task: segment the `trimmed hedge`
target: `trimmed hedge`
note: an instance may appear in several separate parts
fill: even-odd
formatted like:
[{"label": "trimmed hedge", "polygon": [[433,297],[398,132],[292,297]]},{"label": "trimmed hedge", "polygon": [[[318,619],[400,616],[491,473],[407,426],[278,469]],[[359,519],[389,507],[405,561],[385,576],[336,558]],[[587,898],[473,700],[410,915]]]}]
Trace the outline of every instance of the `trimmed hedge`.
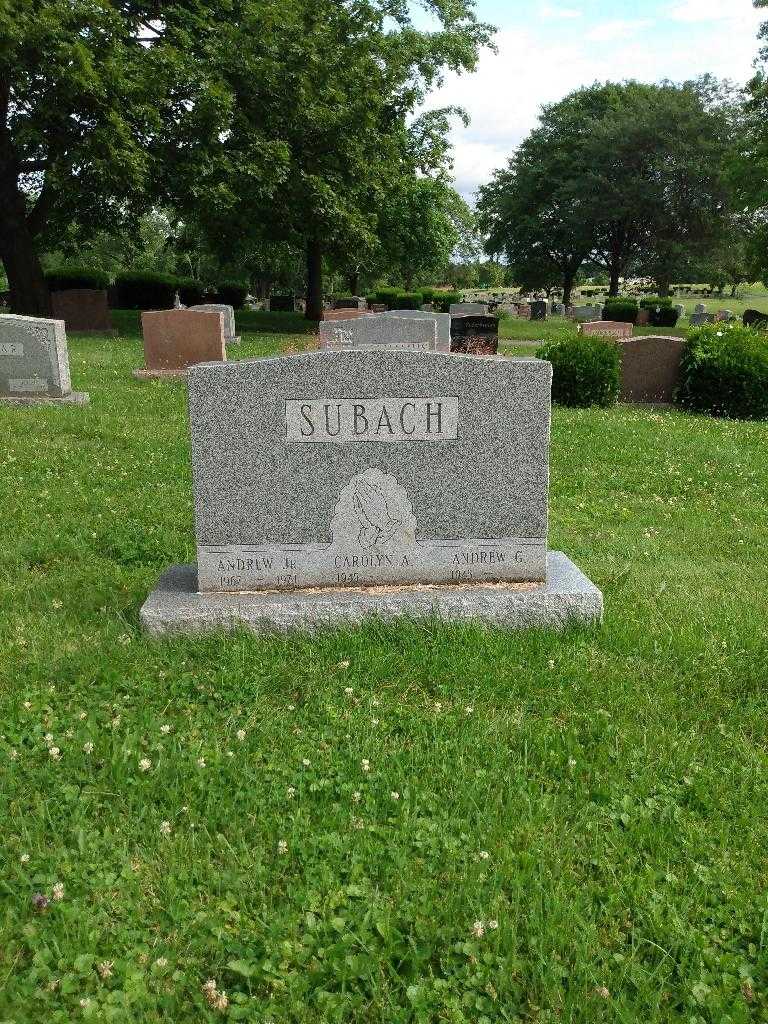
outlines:
[{"label": "trimmed hedge", "polygon": [[241,309],[249,290],[247,283],[240,281],[223,281],[217,285],[213,302],[230,305],[235,309]]},{"label": "trimmed hedge", "polygon": [[665,308],[667,307],[672,308],[672,297],[667,297],[651,296],[641,299],[639,305],[641,309],[653,310],[657,307]]},{"label": "trimmed hedge", "polygon": [[679,318],[679,314],[677,310],[671,307],[656,307],[649,312],[649,324],[656,327],[676,327]]},{"label": "trimmed hedge", "polygon": [[110,284],[110,275],[101,271],[75,265],[65,265],[55,270],[46,272],[44,276],[50,291],[60,291],[78,289],[87,289],[106,290]]},{"label": "trimmed hedge", "polygon": [[404,309],[419,310],[424,303],[424,297],[422,292],[399,292],[397,295],[397,308]]},{"label": "trimmed hedge", "polygon": [[398,288],[384,286],[377,289],[375,295],[375,301],[379,304],[385,304],[389,309],[393,309],[397,308],[396,302],[399,292]]},{"label": "trimmed hedge", "polygon": [[763,334],[742,326],[723,324],[713,324],[690,330],[682,355],[680,378],[676,399],[679,404],[688,410],[736,419],[768,420],[768,342]]},{"label": "trimmed hedge", "polygon": [[614,340],[594,335],[577,335],[573,337],[548,343],[537,350],[537,356],[552,363],[553,369],[553,380],[552,395],[554,401],[562,405],[574,407],[588,407],[593,406],[608,407],[616,404],[620,386],[620,351]]},{"label": "trimmed hedge", "polygon": [[192,278],[177,278],[176,285],[179,295],[180,301],[183,305],[188,306],[203,304],[205,300],[206,289],[202,283]]},{"label": "trimmed hedge", "polygon": [[433,302],[435,298],[436,294],[436,289],[432,287],[425,287],[417,289],[423,294],[423,300],[424,304]]},{"label": "trimmed hedge", "polygon": [[435,294],[434,303],[437,307],[437,311],[444,313],[449,313],[451,305],[461,302],[461,294],[457,292],[439,292]]},{"label": "trimmed hedge", "polygon": [[630,323],[634,324],[637,320],[638,308],[638,303],[634,300],[623,298],[619,299],[613,298],[608,298],[605,302],[602,319],[606,321],[610,321]]},{"label": "trimmed hedge", "polygon": [[145,271],[125,272],[118,274],[115,281],[116,299],[116,307],[122,309],[132,309],[145,310],[173,308],[177,286],[177,278],[169,274]]}]

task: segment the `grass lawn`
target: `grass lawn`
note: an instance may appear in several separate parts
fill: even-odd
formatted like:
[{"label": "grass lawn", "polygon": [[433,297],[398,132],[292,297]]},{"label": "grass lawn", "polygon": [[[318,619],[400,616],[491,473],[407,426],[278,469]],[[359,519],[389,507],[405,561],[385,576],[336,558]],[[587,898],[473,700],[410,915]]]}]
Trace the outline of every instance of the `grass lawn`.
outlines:
[{"label": "grass lawn", "polygon": [[[768,451],[765,426],[638,409],[554,411],[550,545],[566,551],[605,592],[607,615],[602,630],[516,634],[432,622],[368,625],[309,637],[219,637],[149,641],[138,629],[138,608],[167,565],[193,559],[192,499],[183,382],[134,382],[129,371],[143,362],[137,336],[70,339],[73,384],[92,395],[88,408],[0,408],[0,517],[5,529],[0,568],[0,849],[0,1022],[52,1024],[81,1020],[142,1024],[238,1020],[261,1024],[525,1022],[743,1024],[768,1018],[768,639],[766,633]],[[301,348],[301,335],[247,333],[235,359]]]}]

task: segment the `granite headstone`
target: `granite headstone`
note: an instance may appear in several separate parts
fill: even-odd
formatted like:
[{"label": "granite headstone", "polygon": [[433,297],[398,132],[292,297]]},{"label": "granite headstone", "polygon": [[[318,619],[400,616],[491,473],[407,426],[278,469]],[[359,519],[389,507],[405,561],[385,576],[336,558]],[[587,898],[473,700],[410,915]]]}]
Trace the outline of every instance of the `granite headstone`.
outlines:
[{"label": "granite headstone", "polygon": [[396,349],[407,351],[437,351],[437,324],[432,316],[424,319],[392,317],[384,315],[371,315],[342,323],[322,321],[319,325],[319,346],[321,350],[343,351],[347,350]]},{"label": "granite headstone", "polygon": [[241,344],[241,339],[236,333],[236,326],[234,309],[232,305],[224,304],[208,303],[189,307],[191,311],[214,312],[219,312],[223,314],[224,318],[224,335],[226,344]]},{"label": "granite headstone", "polygon": [[454,303],[449,305],[449,313],[452,317],[457,316],[464,316],[473,315],[480,316],[488,314],[488,305],[485,303]]},{"label": "granite headstone", "polygon": [[32,404],[57,402],[83,404],[88,403],[88,394],[72,392],[65,325],[62,320],[4,314],[0,314],[0,399],[17,404]]},{"label": "granite headstone", "polygon": [[415,319],[434,320],[437,327],[437,351],[449,352],[451,345],[451,318],[450,314],[411,310],[389,310],[384,316],[408,319]]},{"label": "granite headstone", "polygon": [[451,318],[451,352],[463,354],[478,355],[496,355],[498,350],[498,340],[499,320],[494,316],[471,316],[466,315]]},{"label": "granite headstone", "polygon": [[379,350],[375,352],[318,352],[250,362],[199,364],[188,375],[197,565],[169,569],[141,611],[143,625],[156,634],[222,628],[312,628],[334,621],[360,622],[366,615],[436,615],[459,619],[484,619],[516,628],[537,624],[561,627],[572,621],[595,622],[602,614],[602,596],[563,554],[547,553],[551,365],[536,359],[477,358],[440,353]]},{"label": "granite headstone", "polygon": [[226,361],[226,352],[224,332],[224,315],[220,312],[205,312],[182,309],[143,312],[141,317],[146,367],[134,371],[134,376],[140,379],[170,376],[184,376],[188,367],[196,363],[217,360]]},{"label": "granite headstone", "polygon": [[51,310],[54,319],[65,321],[65,329],[73,333],[111,333],[114,329],[108,303],[107,291],[100,289],[70,289],[51,292]]}]

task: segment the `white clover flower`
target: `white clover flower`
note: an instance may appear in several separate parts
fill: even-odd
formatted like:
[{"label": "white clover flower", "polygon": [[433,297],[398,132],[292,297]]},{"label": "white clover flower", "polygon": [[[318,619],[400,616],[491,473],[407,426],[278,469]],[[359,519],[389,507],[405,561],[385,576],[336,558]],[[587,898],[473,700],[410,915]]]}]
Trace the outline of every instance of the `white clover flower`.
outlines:
[{"label": "white clover flower", "polygon": [[362,795],[360,791],[355,791],[352,795],[352,799],[354,803],[358,803],[362,800]]},{"label": "white clover flower", "polygon": [[296,794],[296,788],[292,786],[288,786],[287,791],[287,795],[289,799],[294,799]]},{"label": "white clover flower", "polygon": [[287,706],[287,710],[290,711],[294,711],[295,709],[295,705],[293,704],[288,704]]},{"label": "white clover flower", "polygon": [[236,733],[236,738],[237,736],[238,741],[243,742],[246,737],[246,730],[242,729],[238,729]]},{"label": "white clover flower", "polygon": [[87,717],[87,712],[85,711],[81,711],[79,715],[79,720],[85,720]]},{"label": "white clover flower", "polygon": [[161,835],[166,836],[170,836],[172,830],[171,825],[169,821],[163,821],[160,825],[159,830]]},{"label": "white clover flower", "polygon": [[473,936],[477,938],[482,938],[485,933],[485,926],[483,922],[479,920],[476,920],[473,925],[472,932]]},{"label": "white clover flower", "polygon": [[159,968],[164,968],[168,965],[168,961],[166,957],[159,957],[154,962],[155,966]]},{"label": "white clover flower", "polygon": [[311,763],[309,759],[305,758],[301,761],[302,765],[304,768],[310,767]]},{"label": "white clover flower", "polygon": [[53,760],[57,761],[61,759],[61,752],[59,748],[55,746],[51,746],[48,750],[49,755]]},{"label": "white clover flower", "polygon": [[473,705],[468,705],[465,709],[465,714],[469,716],[473,714],[475,709]]},{"label": "white clover flower", "polygon": [[206,767],[206,761],[204,757],[200,757],[201,758],[198,758],[196,764],[197,762],[198,767],[202,769]]},{"label": "white clover flower", "polygon": [[113,961],[102,961],[97,966],[97,971],[101,979],[105,980],[113,975]]},{"label": "white clover flower", "polygon": [[488,851],[484,850],[481,850],[478,855],[480,859],[485,861],[489,859],[490,859],[490,855]]},{"label": "white clover flower", "polygon": [[371,723],[374,727],[379,725],[379,718],[373,718],[371,719]]},{"label": "white clover flower", "polygon": [[43,738],[46,745],[50,747],[54,741],[54,736],[50,733],[46,733]]},{"label": "white clover flower", "polygon": [[499,926],[499,924],[497,920],[493,919],[488,921],[488,928],[492,930],[497,930]]},{"label": "white clover flower", "polygon": [[287,841],[281,839],[278,842],[277,848],[280,855],[285,855],[288,851],[288,845]]},{"label": "white clover flower", "polygon": [[399,793],[393,790],[390,794],[392,800],[397,801],[399,801],[400,797]]},{"label": "white clover flower", "polygon": [[30,710],[32,706],[31,702],[27,701],[23,701],[23,706],[26,710]]},{"label": "white clover flower", "polygon": [[168,735],[171,731],[171,725],[166,723],[160,727],[160,731],[162,735]]},{"label": "white clover flower", "polygon": [[20,863],[25,864],[29,863],[30,859],[30,855],[27,853],[25,853],[20,856]]},{"label": "white clover flower", "polygon": [[152,763],[150,759],[146,758],[142,758],[139,762],[139,767],[142,772],[148,772],[152,767]]},{"label": "white clover flower", "polygon": [[367,759],[363,759],[361,762],[362,771],[366,773],[370,771],[370,761]]},{"label": "white clover flower", "polygon": [[340,669],[345,669],[349,668],[350,664],[350,660],[343,660],[338,663],[336,667]]},{"label": "white clover flower", "polygon": [[352,696],[354,692],[354,691],[353,687],[346,687],[344,691],[347,696]]},{"label": "white clover flower", "polygon": [[60,901],[64,899],[64,885],[60,882],[56,882],[52,888],[51,896],[54,901]]},{"label": "white clover flower", "polygon": [[85,754],[90,754],[94,751],[94,746],[93,742],[87,741],[83,746],[83,750]]},{"label": "white clover flower", "polygon": [[15,749],[11,749],[10,753],[9,751],[9,756],[11,760],[15,760],[18,759],[18,751]]}]

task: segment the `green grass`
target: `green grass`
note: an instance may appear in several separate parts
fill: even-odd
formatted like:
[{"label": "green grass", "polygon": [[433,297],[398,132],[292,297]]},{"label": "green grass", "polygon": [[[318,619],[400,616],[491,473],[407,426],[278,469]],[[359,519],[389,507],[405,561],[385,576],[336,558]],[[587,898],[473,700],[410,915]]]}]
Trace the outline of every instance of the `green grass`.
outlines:
[{"label": "green grass", "polygon": [[[574,333],[577,325],[572,321],[561,317],[551,317],[544,321],[532,321],[506,317],[499,320],[499,337],[502,342],[515,341],[544,343]],[[633,327],[633,336],[661,335],[685,337],[689,328],[686,320],[683,327],[667,328],[657,328],[646,325]],[[502,347],[505,352],[507,347],[502,343]]]},{"label": "green grass", "polygon": [[[192,500],[183,382],[134,382],[129,371],[142,363],[138,338],[72,338],[73,385],[92,394],[88,408],[0,409],[0,514],[4,529],[0,573],[0,856],[0,1021],[21,1024],[243,1020],[260,1024],[525,1022],[743,1024],[768,1016],[768,646],[765,614],[768,457],[764,426],[638,409],[554,411],[550,542],[573,557],[606,593],[606,621],[600,630],[520,634],[436,623],[377,624],[307,637],[217,637],[150,642],[138,629],[138,608],[166,566],[193,558]],[[247,335],[238,359],[302,346],[302,337]],[[226,1014],[209,1006],[202,987],[211,977],[228,995]],[[48,909],[35,910],[34,894],[47,894]]]}]

